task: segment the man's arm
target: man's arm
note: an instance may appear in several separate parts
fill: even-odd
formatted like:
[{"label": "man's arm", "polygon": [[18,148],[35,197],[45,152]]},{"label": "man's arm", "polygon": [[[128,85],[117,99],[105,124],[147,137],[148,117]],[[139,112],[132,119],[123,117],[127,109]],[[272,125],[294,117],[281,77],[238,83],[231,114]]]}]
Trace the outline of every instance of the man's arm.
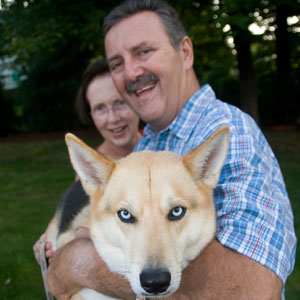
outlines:
[{"label": "man's arm", "polygon": [[78,292],[83,288],[90,288],[112,297],[128,299],[135,299],[135,295],[131,290],[129,283],[123,276],[110,272],[110,271],[105,263],[99,256],[92,242],[89,238],[77,238],[57,250],[52,257],[50,265],[48,269],[48,276],[47,283],[52,294],[59,300],[69,300],[71,296]]},{"label": "man's arm", "polygon": [[[182,277],[182,282],[178,291],[173,295],[167,298],[172,300],[225,299],[237,300],[250,299],[280,299],[281,296],[282,284],[279,278],[272,272],[268,269],[244,256],[224,247],[214,239],[206,248],[183,272]],[[60,300],[68,299],[75,293],[84,287],[93,289],[110,296],[125,299],[136,299],[130,288],[129,284],[125,278],[119,275],[111,273],[104,262],[99,257],[90,239],[82,238],[73,241],[64,247],[58,250],[53,257],[49,269],[49,286],[54,295]]]},{"label": "man's arm", "polygon": [[230,249],[223,246],[217,241],[213,240],[195,260],[190,263],[183,273],[182,278],[182,283],[176,297],[170,297],[170,299],[183,300],[195,300],[200,299],[211,300],[222,299],[239,300],[258,299],[262,300],[273,299],[281,299],[282,284],[280,279],[270,270],[258,263]]}]

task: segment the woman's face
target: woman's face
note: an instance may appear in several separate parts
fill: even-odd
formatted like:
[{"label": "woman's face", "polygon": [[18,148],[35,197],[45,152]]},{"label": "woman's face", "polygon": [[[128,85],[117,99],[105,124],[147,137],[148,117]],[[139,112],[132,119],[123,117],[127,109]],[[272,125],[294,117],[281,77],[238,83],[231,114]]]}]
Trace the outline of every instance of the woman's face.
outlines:
[{"label": "woman's face", "polygon": [[96,77],[92,80],[88,87],[86,95],[90,106],[92,119],[96,127],[105,140],[118,147],[123,147],[130,146],[137,135],[138,131],[139,118],[121,98],[114,85],[110,74],[104,74]]}]

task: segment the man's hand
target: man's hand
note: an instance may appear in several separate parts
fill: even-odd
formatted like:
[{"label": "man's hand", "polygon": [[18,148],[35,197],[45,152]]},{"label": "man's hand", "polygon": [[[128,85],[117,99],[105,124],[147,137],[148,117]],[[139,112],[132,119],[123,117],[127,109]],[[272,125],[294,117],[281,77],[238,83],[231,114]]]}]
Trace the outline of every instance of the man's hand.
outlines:
[{"label": "man's hand", "polygon": [[[42,243],[47,241],[47,231],[52,221],[49,222],[47,229],[40,237],[35,243],[33,247],[34,256],[37,262],[40,264],[39,258],[40,260],[39,252],[40,254],[40,248]],[[52,248],[52,244],[51,242],[47,242],[45,247],[46,251],[46,256],[49,260],[54,253],[54,251]]]},{"label": "man's hand", "polygon": [[[48,276],[47,283],[52,294],[59,300],[66,300],[83,288],[90,288],[112,297],[126,299],[135,299],[135,295],[131,290],[129,283],[123,276],[111,272],[105,263],[100,257],[90,239],[85,237],[83,238],[77,238],[57,250],[53,256],[48,271]],[[82,231],[78,232],[78,235],[86,236],[87,232],[82,229]]]},{"label": "man's hand", "polygon": [[[46,242],[46,233],[43,233],[40,237],[35,243],[33,247],[34,256],[39,265],[40,264],[40,260],[39,262],[40,256],[39,256],[41,244],[44,242]],[[47,242],[45,247],[46,251],[46,257],[49,259],[54,254],[54,250],[52,248],[52,244],[51,242]]]}]

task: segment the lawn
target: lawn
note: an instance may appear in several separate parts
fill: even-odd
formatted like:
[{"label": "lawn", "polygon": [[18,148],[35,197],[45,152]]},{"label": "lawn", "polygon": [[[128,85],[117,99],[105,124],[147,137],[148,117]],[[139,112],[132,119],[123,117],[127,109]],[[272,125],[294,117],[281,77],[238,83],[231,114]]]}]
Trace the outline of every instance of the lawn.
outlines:
[{"label": "lawn", "polygon": [[[57,140],[17,141],[0,141],[0,250],[0,300],[29,300],[35,300],[45,299],[41,277],[39,268],[34,259],[32,251],[32,245],[43,231],[53,214],[57,202],[63,192],[74,179],[74,173],[70,163],[63,138]],[[280,163],[294,211],[297,236],[300,236],[300,183],[300,131],[275,132],[267,131],[266,135]],[[298,253],[295,270],[289,278],[286,287],[286,300],[300,299],[300,258]],[[90,137],[84,140],[94,147],[100,141]]]}]

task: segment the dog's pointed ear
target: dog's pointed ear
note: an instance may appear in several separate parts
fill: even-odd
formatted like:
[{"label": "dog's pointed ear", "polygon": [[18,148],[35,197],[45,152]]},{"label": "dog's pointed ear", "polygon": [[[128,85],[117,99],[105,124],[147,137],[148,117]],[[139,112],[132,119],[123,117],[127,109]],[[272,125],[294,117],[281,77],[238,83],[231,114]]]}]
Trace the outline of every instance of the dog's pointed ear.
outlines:
[{"label": "dog's pointed ear", "polygon": [[221,126],[201,145],[197,148],[193,150],[186,154],[183,158],[183,162],[184,164],[192,174],[192,175],[197,184],[198,183],[202,182],[209,187],[213,188],[217,185],[222,167],[226,158],[228,149],[229,139],[229,130],[228,126]]},{"label": "dog's pointed ear", "polygon": [[98,188],[104,188],[115,166],[115,162],[108,157],[101,154],[88,146],[82,141],[74,135],[68,132],[65,137],[70,157],[73,167],[80,178],[84,188],[87,193],[90,194],[94,193]]}]

